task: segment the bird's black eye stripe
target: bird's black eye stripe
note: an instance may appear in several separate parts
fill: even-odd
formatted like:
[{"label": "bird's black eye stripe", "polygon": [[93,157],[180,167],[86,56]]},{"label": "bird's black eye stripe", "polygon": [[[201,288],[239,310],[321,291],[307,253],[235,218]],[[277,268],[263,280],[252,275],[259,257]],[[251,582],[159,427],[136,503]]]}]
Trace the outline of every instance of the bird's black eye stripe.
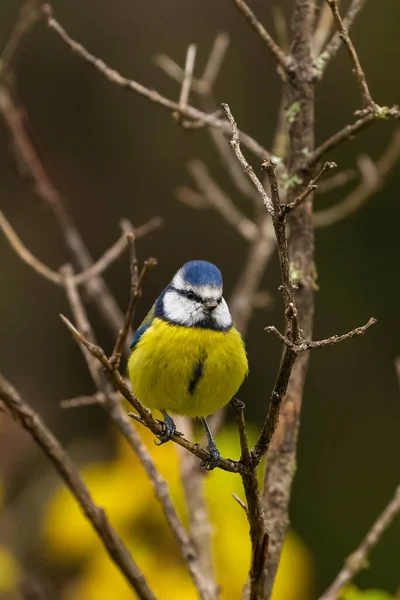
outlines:
[{"label": "bird's black eye stripe", "polygon": [[217,302],[219,305],[222,301],[222,297],[220,297],[217,301]]},{"label": "bird's black eye stripe", "polygon": [[193,300],[194,300],[200,303],[203,302],[203,299],[194,292],[191,290],[184,292],[184,294],[188,299]]}]

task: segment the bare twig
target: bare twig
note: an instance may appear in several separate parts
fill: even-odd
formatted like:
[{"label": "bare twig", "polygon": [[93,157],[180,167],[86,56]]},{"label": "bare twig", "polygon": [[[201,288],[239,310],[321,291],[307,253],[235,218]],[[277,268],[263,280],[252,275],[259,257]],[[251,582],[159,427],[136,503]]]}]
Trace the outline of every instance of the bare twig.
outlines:
[{"label": "bare twig", "polygon": [[[49,268],[37,258],[28,250],[12,227],[2,211],[0,211],[0,227],[11,246],[19,257],[34,270],[46,279],[60,286],[64,285],[63,277],[57,272]],[[124,233],[94,264],[83,272],[74,275],[74,280],[76,285],[86,284],[92,279],[97,277],[107,269],[114,261],[118,259],[126,248],[126,236]],[[134,230],[135,237],[139,238],[160,226],[161,220],[156,217],[140,227]]]},{"label": "bare twig", "polygon": [[103,509],[97,506],[93,501],[88,489],[80,476],[79,472],[63,448],[39,417],[21,397],[15,389],[4,377],[0,375],[0,397],[12,412],[15,419],[34,439],[51,461],[80,506],[85,516],[89,521],[98,535],[112,560],[120,570],[141,599],[146,600],[156,600],[141,571],[125,546],[110,524]]},{"label": "bare twig", "polygon": [[315,29],[314,35],[312,41],[312,55],[314,59],[319,56],[322,50],[331,34],[332,29],[334,25],[333,17],[330,9],[327,4],[323,4],[320,9],[318,20]]},{"label": "bare twig", "polygon": [[250,572],[250,600],[257,600],[263,598],[264,584],[265,565],[267,558],[269,537],[267,532],[264,512],[262,506],[256,472],[256,467],[252,460],[247,441],[246,428],[244,414],[244,403],[234,397],[232,404],[236,411],[236,415],[241,451],[241,460],[248,469],[242,474],[242,478],[247,504],[247,515],[250,527],[250,534],[252,545],[252,556]]},{"label": "bare twig", "polygon": [[229,121],[232,135],[230,144],[235,153],[235,154],[245,173],[257,190],[267,210],[272,217],[274,214],[274,207],[271,200],[255,173],[253,169],[246,160],[240,148],[239,131],[236,123],[233,117],[229,107],[225,102],[221,106]]},{"label": "bare twig", "polygon": [[142,287],[145,279],[148,273],[157,263],[156,259],[152,258],[145,261],[139,276],[138,272],[134,241],[135,237],[134,233],[128,233],[127,237],[130,250],[131,282],[128,308],[125,317],[123,326],[118,333],[117,339],[110,358],[110,364],[118,370],[121,357],[131,325],[137,303],[142,293]]},{"label": "bare twig", "polygon": [[306,200],[313,191],[317,189],[318,186],[317,183],[322,176],[323,176],[325,172],[337,166],[335,162],[326,162],[320,171],[314,179],[310,180],[309,184],[306,187],[299,195],[296,199],[289,203],[281,205],[281,210],[285,215],[296,208]]},{"label": "bare twig", "polygon": [[272,256],[276,246],[276,240],[271,218],[268,214],[264,214],[260,220],[258,235],[250,245],[243,269],[237,280],[236,284],[229,300],[229,304],[234,322],[243,336],[246,334],[251,316],[253,312],[257,294],[266,265]]},{"label": "bare twig", "polygon": [[318,341],[306,340],[302,340],[298,344],[294,343],[284,335],[277,330],[274,326],[269,326],[265,328],[265,331],[273,334],[277,337],[289,348],[296,352],[302,352],[314,349],[319,349],[328,346],[332,346],[355,337],[363,335],[367,329],[376,324],[377,320],[372,317],[365,325],[358,327],[343,335],[334,335],[326,339]]},{"label": "bare twig", "polygon": [[356,168],[351,168],[339,172],[331,176],[326,178],[320,182],[316,191],[317,194],[323,194],[328,193],[340,187],[344,186],[348,183],[354,180],[358,177],[358,172]]},{"label": "bare twig", "polygon": [[378,543],[383,534],[395,518],[400,512],[400,485],[396,490],[393,497],[373,525],[357,549],[346,560],[342,569],[326,592],[321,596],[319,600],[337,600],[343,587],[355,578],[358,573],[368,566],[368,558],[370,553]]},{"label": "bare twig", "polygon": [[360,183],[351,193],[338,203],[327,209],[316,212],[313,216],[315,227],[323,227],[331,225],[340,221],[355,212],[377,191],[382,187],[385,178],[399,159],[400,153],[400,131],[396,131],[390,143],[380,159],[375,163],[367,156],[361,156],[358,160],[358,164],[362,178]]},{"label": "bare twig", "polygon": [[285,75],[290,71],[291,65],[290,57],[286,55],[276,43],[260,21],[258,19],[244,0],[234,0],[235,5],[248,21],[250,25],[256,32],[265,44],[275,59],[278,65],[282,70]]},{"label": "bare twig", "polygon": [[[166,98],[154,90],[148,88],[133,80],[128,79],[124,77],[117,71],[109,67],[100,59],[96,57],[89,52],[79,43],[72,39],[54,17],[52,10],[49,4],[45,4],[42,8],[46,16],[49,27],[53,29],[70,48],[82,58],[91,64],[111,82],[117,85],[134,92],[163,107],[172,112],[179,111],[179,104]],[[226,134],[230,134],[230,128],[228,123],[224,120],[218,118],[213,114],[207,114],[191,106],[185,108],[180,110],[181,115],[191,119],[201,121],[205,126],[219,128]],[[240,140],[248,149],[263,160],[268,153],[261,145],[248,135],[240,131]]]},{"label": "bare twig", "polygon": [[[188,163],[188,169],[196,183],[198,188],[206,199],[206,205],[213,208],[247,240],[254,240],[258,233],[258,228],[256,224],[245,216],[235,205],[230,198],[219,186],[212,177],[204,163],[199,160],[193,160]],[[182,198],[182,193],[178,197]],[[187,197],[185,193],[185,201]]]},{"label": "bare twig", "polygon": [[[193,89],[199,96],[204,110],[219,116],[221,111],[216,105],[213,95],[213,87],[229,44],[229,36],[223,32],[216,36],[201,79],[193,79],[192,85]],[[222,162],[238,191],[255,202],[259,203],[259,197],[236,161],[231,161],[231,155],[225,134],[220,129],[208,127],[209,134],[220,156]],[[173,79],[181,83],[184,76],[184,70],[169,57],[163,54],[159,54],[154,58],[156,64]],[[204,121],[190,122],[186,121],[181,124],[186,127],[190,124],[191,129],[196,125],[204,127]],[[180,199],[184,193],[185,200],[193,196],[188,189],[184,187],[184,192],[179,187]],[[268,152],[262,158],[269,157]]]},{"label": "bare twig", "polygon": [[[316,76],[321,79],[331,59],[335,57],[340,46],[342,39],[338,30],[333,36],[321,54],[316,58],[314,63]],[[349,31],[356,17],[365,5],[366,0],[352,0],[349,7],[343,22],[344,27]]]},{"label": "bare twig", "polygon": [[[215,579],[212,545],[213,537],[213,526],[210,521],[207,503],[204,491],[204,483],[207,472],[200,468],[195,456],[178,446],[178,450],[180,462],[180,472],[186,503],[188,513],[189,529],[190,536],[195,549],[198,562],[201,570],[207,579],[208,583],[208,590],[211,596],[216,599],[219,597],[219,591]],[[178,417],[175,420],[178,429],[183,429],[191,439],[194,433],[193,422],[190,418]]]},{"label": "bare twig", "polygon": [[[0,87],[0,109],[13,137],[15,146],[22,161],[35,182],[36,190],[41,199],[51,208],[59,225],[67,247],[75,263],[81,270],[85,270],[93,265],[93,261],[87,248],[75,224],[66,201],[53,185],[25,128],[21,113],[18,109],[8,89],[4,85]],[[118,331],[123,320],[123,315],[104,280],[99,277],[93,277],[86,283],[85,287],[89,297],[95,304],[106,323],[114,334]]]},{"label": "bare twig", "polygon": [[19,17],[3,50],[0,57],[0,80],[6,73],[16,53],[22,39],[25,35],[39,19],[41,15],[40,8],[41,0],[26,0],[20,10]]},{"label": "bare twig", "polygon": [[[70,409],[88,406],[100,405],[104,403],[105,397],[102,392],[98,392],[91,395],[84,395],[62,400],[59,402],[59,406],[63,409]],[[117,401],[121,396],[115,392],[113,392],[114,397]]]},{"label": "bare twig", "polygon": [[349,36],[348,30],[342,19],[339,11],[338,0],[326,0],[332,12],[333,17],[340,36],[347,48],[353,64],[353,69],[361,94],[364,108],[370,109],[374,113],[376,109],[376,105],[371,96],[363,69],[362,69],[361,64],[354,46]]},{"label": "bare twig", "polygon": [[216,36],[203,72],[200,81],[201,92],[205,95],[212,93],[214,85],[220,72],[229,45],[230,39],[229,35],[225,32],[220,32]]},{"label": "bare twig", "polygon": [[307,156],[302,166],[306,169],[309,169],[317,163],[323,155],[345,141],[352,139],[354,135],[374,122],[382,118],[385,119],[387,118],[400,119],[400,110],[398,106],[393,106],[391,107],[384,107],[374,113],[368,112],[362,116],[353,123],[344,127],[329,138]]},{"label": "bare twig", "polygon": [[191,85],[192,81],[196,55],[197,49],[195,45],[191,44],[188,48],[186,56],[186,60],[185,64],[184,73],[178,105],[178,111],[172,114],[179,122],[182,115],[182,110],[185,110],[188,104],[189,97]]}]

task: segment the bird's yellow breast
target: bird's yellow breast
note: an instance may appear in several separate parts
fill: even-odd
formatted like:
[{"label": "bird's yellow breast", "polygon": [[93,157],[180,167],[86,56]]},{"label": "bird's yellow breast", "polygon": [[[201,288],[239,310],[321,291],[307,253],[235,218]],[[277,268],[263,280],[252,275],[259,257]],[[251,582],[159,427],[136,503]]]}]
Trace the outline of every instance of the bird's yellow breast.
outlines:
[{"label": "bird's yellow breast", "polygon": [[189,416],[207,416],[229,402],[241,385],[248,371],[247,358],[242,339],[235,327],[226,332],[221,332],[209,329],[186,327],[169,323],[156,318],[149,329],[143,334],[129,359],[128,369],[134,393],[146,407]]}]

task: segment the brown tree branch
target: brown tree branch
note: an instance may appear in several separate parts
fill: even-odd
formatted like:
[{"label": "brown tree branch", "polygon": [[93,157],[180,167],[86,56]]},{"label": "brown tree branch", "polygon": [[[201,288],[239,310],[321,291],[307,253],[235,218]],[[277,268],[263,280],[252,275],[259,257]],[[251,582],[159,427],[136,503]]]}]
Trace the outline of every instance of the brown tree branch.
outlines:
[{"label": "brown tree branch", "polygon": [[354,123],[347,125],[330,137],[317,148],[309,154],[302,164],[302,168],[309,169],[315,165],[321,158],[326,153],[345,141],[352,139],[358,132],[380,119],[386,119],[391,118],[396,119],[400,119],[400,110],[398,106],[394,106],[390,107],[382,107],[374,113],[370,112],[363,114]]},{"label": "brown tree branch", "polygon": [[[23,243],[7,219],[2,211],[0,211],[0,228],[13,249],[21,259],[40,275],[51,282],[61,286],[64,285],[63,277],[56,271],[49,268],[30,252]],[[120,257],[127,247],[126,242],[126,235],[122,234],[118,240],[90,267],[84,271],[73,276],[76,285],[86,285],[91,279],[99,276]],[[162,220],[156,217],[133,231],[137,240],[160,226]]]},{"label": "brown tree branch", "polygon": [[[330,40],[321,54],[314,60],[315,72],[318,79],[321,79],[329,63],[336,55],[340,47],[342,39],[338,30]],[[366,0],[352,0],[345,17],[343,20],[343,24],[348,31],[349,31],[355,19],[366,3]],[[318,38],[314,37],[314,42],[316,42]],[[319,32],[317,28],[316,37]]]},{"label": "brown tree branch", "polygon": [[179,123],[182,116],[182,111],[185,110],[188,104],[190,90],[193,78],[193,74],[196,56],[197,49],[195,45],[191,44],[188,48],[186,56],[186,60],[185,64],[184,73],[178,105],[178,109],[173,115]]},{"label": "brown tree branch", "polygon": [[83,513],[97,533],[110,557],[142,600],[156,600],[141,571],[125,546],[110,524],[106,516],[105,511],[94,503],[88,489],[80,476],[79,472],[67,454],[58,441],[42,421],[38,414],[24,401],[15,389],[4,377],[0,374],[0,397],[12,413],[15,419],[32,437],[51,461],[80,506]]},{"label": "brown tree branch", "polygon": [[[55,19],[51,8],[49,4],[45,4],[42,8],[50,28],[57,32],[60,37],[70,48],[74,52],[94,67],[101,73],[111,82],[128,90],[132,91],[165,108],[172,112],[179,111],[179,104],[163,96],[154,90],[150,89],[135,81],[122,76],[119,72],[109,67],[100,59],[96,57],[86,50],[83,45],[75,41],[69,36],[65,30]],[[180,110],[181,115],[193,120],[202,122],[206,127],[214,127],[222,130],[226,134],[230,134],[230,128],[227,122],[218,118],[213,114],[207,114],[189,105],[185,108]],[[248,135],[240,131],[240,140],[248,149],[263,160],[268,153],[261,145]]]},{"label": "brown tree branch", "polygon": [[250,600],[260,600],[264,597],[265,575],[265,565],[267,560],[269,536],[267,532],[265,516],[262,505],[257,478],[256,469],[256,465],[253,463],[251,454],[248,446],[244,413],[244,403],[234,397],[232,404],[236,411],[236,415],[241,451],[241,461],[246,467],[246,471],[242,473],[242,481],[246,497],[247,507],[246,512],[250,528],[250,536],[252,544],[252,554],[250,571],[249,576],[249,596]]},{"label": "brown tree branch", "polygon": [[[67,247],[77,267],[83,271],[93,266],[93,261],[87,248],[74,222],[67,202],[53,185],[25,128],[21,113],[17,108],[9,90],[3,84],[0,88],[0,110],[12,135],[15,146],[22,161],[35,182],[36,191],[40,197],[51,209],[55,216],[65,241]],[[104,280],[99,277],[93,277],[86,283],[85,288],[90,298],[95,304],[106,323],[114,334],[118,331],[123,320],[123,315]]]},{"label": "brown tree branch", "polygon": [[[295,362],[290,349],[286,348],[277,381],[282,381],[282,389],[285,384],[285,363],[291,371],[286,393],[282,401],[278,425],[269,447],[264,480],[264,492],[263,503],[270,540],[268,561],[266,567],[266,583],[264,600],[270,600],[288,524],[288,511],[292,483],[295,471],[296,451],[303,391],[308,365],[308,353],[299,355]],[[288,107],[299,107],[296,116],[288,125],[289,147],[287,163],[290,174],[302,179],[304,174],[301,169],[306,152],[312,153],[314,146],[314,81],[312,51],[312,42],[315,20],[316,0],[295,0],[291,23],[292,42],[291,53],[295,69],[287,80],[285,93]],[[290,235],[288,243],[290,272],[296,273],[295,307],[301,336],[310,339],[312,335],[314,308],[314,238],[312,219],[312,202],[310,197],[287,216]],[[291,202],[299,196],[299,185],[287,189],[287,203]],[[276,402],[278,398],[273,398],[272,405]]]},{"label": "brown tree branch", "polygon": [[247,20],[250,25],[262,40],[276,61],[281,70],[277,72],[283,73],[283,79],[291,71],[291,60],[289,55],[288,57],[276,43],[263,25],[258,19],[244,0],[234,0],[235,5]]},{"label": "brown tree branch", "polygon": [[41,0],[26,0],[19,11],[19,17],[3,50],[0,56],[0,82],[4,75],[6,75],[11,63],[13,60],[22,39],[25,35],[39,19],[41,17],[40,6],[42,2]]},{"label": "brown tree branch", "polygon": [[400,512],[400,485],[396,490],[394,496],[382,512],[358,547],[346,560],[342,569],[326,592],[321,596],[319,600],[337,600],[343,587],[354,579],[368,564],[368,558],[370,553],[378,543],[383,534],[395,518]]},{"label": "brown tree branch", "polygon": [[[201,571],[207,579],[208,583],[208,590],[212,598],[219,598],[219,590],[215,580],[213,548],[213,526],[210,521],[207,503],[204,487],[205,478],[208,473],[200,468],[195,456],[178,446],[178,450],[180,461],[180,471],[187,509],[190,535]],[[175,422],[178,428],[184,430],[188,437],[192,438],[194,433],[193,420],[183,417],[175,417]]]},{"label": "brown tree branch", "polygon": [[133,233],[127,235],[130,250],[131,272],[131,285],[128,308],[125,317],[123,326],[118,333],[117,339],[110,358],[110,362],[115,368],[119,368],[121,357],[124,350],[134,314],[138,301],[142,294],[142,286],[149,271],[157,264],[157,260],[153,258],[146,260],[139,275],[138,272],[134,241],[135,237]]},{"label": "brown tree branch", "polygon": [[349,35],[348,30],[342,19],[339,11],[338,0],[326,0],[326,1],[330,8],[340,37],[346,46],[353,64],[353,71],[360,89],[363,104],[363,108],[369,109],[374,113],[376,109],[376,105],[371,96],[364,72],[362,68],[358,55]]},{"label": "brown tree branch", "polygon": [[284,214],[286,214],[293,210],[302,204],[318,187],[317,183],[322,176],[329,170],[336,167],[336,163],[332,162],[326,162],[318,174],[313,178],[299,195],[291,202],[286,204],[282,204],[280,211]]},{"label": "brown tree branch", "polygon": [[327,209],[316,212],[313,216],[315,227],[324,227],[336,223],[357,211],[363,205],[369,200],[369,198],[383,186],[385,178],[397,162],[400,156],[400,131],[396,131],[384,153],[376,164],[367,156],[361,156],[358,160],[358,164],[361,175],[361,182],[351,193],[338,203]]},{"label": "brown tree branch", "polygon": [[[199,160],[191,160],[188,164],[188,169],[206,202],[201,208],[206,207],[211,207],[223,217],[226,222],[234,227],[242,237],[248,240],[254,240],[258,233],[258,228],[256,224],[245,216],[236,206],[231,199],[219,186],[212,177],[205,164]],[[182,189],[179,190],[178,198],[186,200],[187,196],[182,194]]]},{"label": "brown tree branch", "polygon": [[358,327],[343,335],[334,335],[326,339],[318,341],[306,340],[302,340],[298,343],[294,343],[273,326],[266,326],[265,331],[274,335],[280,339],[287,347],[297,353],[307,351],[313,349],[319,349],[328,346],[332,346],[352,338],[363,335],[368,328],[377,323],[377,320],[372,317],[365,325]]}]

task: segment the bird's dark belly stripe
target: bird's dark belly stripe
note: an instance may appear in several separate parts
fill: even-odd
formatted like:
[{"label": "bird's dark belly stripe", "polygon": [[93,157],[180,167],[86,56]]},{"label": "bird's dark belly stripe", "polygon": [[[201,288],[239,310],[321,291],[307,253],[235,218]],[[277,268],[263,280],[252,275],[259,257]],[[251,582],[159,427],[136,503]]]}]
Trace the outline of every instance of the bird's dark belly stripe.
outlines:
[{"label": "bird's dark belly stripe", "polygon": [[194,364],[192,376],[190,381],[188,389],[189,393],[193,395],[195,391],[197,385],[203,375],[204,369],[204,361],[200,361]]}]

